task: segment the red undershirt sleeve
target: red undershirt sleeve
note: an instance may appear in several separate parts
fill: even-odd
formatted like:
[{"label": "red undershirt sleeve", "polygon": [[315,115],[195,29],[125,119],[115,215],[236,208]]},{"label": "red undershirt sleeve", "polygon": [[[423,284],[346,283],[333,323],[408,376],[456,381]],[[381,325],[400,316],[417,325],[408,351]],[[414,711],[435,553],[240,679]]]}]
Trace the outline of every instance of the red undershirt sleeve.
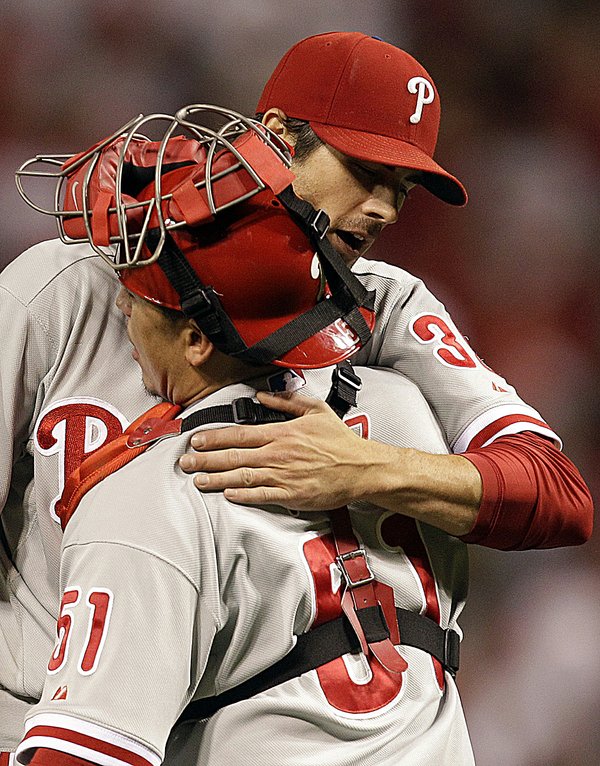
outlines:
[{"label": "red undershirt sleeve", "polygon": [[45,748],[38,748],[35,752],[33,758],[30,762],[30,766],[95,766],[95,763],[63,752]]},{"label": "red undershirt sleeve", "polygon": [[460,539],[466,542],[504,550],[521,550],[549,548],[582,544],[588,540],[592,532],[593,516],[593,501],[586,483],[573,463],[548,440],[534,433],[526,432],[499,437],[488,446],[463,453],[464,457],[474,464],[482,477],[483,495],[478,516],[472,530]]}]

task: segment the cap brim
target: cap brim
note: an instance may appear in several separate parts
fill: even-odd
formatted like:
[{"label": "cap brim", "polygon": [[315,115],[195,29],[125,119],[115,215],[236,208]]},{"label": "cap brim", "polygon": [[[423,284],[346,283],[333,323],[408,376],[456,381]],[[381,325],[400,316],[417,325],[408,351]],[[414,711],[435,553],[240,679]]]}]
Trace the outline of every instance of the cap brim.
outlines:
[{"label": "cap brim", "polygon": [[422,173],[417,182],[436,196],[449,204],[461,206],[467,203],[468,194],[460,181],[445,170],[422,150],[412,144],[387,136],[328,125],[310,121],[310,125],[319,138],[337,150],[357,159],[397,167],[414,168]]},{"label": "cap brim", "polygon": [[[341,318],[334,322],[281,356],[279,359],[273,361],[274,365],[291,368],[302,369],[312,369],[325,367],[336,364],[348,358],[362,347],[357,333]],[[359,309],[371,332],[375,324],[375,316],[374,312],[363,307]],[[236,322],[242,336],[247,342],[251,341],[243,322]]]}]

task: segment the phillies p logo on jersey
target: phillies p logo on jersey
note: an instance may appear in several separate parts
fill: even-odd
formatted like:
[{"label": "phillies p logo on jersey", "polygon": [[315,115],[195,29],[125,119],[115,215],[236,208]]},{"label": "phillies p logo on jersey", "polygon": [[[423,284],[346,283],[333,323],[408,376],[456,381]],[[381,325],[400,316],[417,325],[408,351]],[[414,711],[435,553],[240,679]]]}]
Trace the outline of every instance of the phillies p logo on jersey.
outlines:
[{"label": "phillies p logo on jersey", "polygon": [[45,456],[58,455],[58,493],[51,503],[49,510],[52,517],[56,522],[61,523],[55,511],[55,506],[63,491],[65,480],[83,461],[106,443],[121,435],[128,425],[128,421],[118,410],[108,403],[94,398],[67,399],[56,401],[40,414],[34,430],[34,440],[36,451]]}]

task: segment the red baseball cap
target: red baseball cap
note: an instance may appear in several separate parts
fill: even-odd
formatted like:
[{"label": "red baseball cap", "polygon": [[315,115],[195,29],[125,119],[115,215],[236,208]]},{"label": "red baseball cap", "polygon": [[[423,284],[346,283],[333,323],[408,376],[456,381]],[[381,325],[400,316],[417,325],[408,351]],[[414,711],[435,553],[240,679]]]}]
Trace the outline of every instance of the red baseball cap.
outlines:
[{"label": "red baseball cap", "polygon": [[356,32],[331,32],[305,38],[292,46],[280,61],[267,83],[257,106],[257,113],[263,113],[272,108],[280,108],[287,116],[308,121],[319,138],[337,150],[354,158],[396,167],[413,168],[422,172],[418,182],[445,202],[461,206],[467,202],[467,193],[462,183],[433,160],[441,113],[439,95],[430,75],[410,54],[377,38]]}]

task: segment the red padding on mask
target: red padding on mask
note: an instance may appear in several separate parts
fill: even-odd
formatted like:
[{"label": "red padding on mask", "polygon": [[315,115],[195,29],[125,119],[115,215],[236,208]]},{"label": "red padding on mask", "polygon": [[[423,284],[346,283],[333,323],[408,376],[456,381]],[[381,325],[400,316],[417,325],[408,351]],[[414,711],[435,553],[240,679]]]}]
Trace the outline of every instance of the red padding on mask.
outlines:
[{"label": "red padding on mask", "polygon": [[206,199],[206,192],[198,189],[190,177],[186,182],[173,191],[172,199],[179,209],[183,218],[188,226],[195,226],[213,219],[209,206]]},{"label": "red padding on mask", "polygon": [[112,192],[103,190],[99,192],[98,196],[94,204],[91,223],[94,244],[101,246],[108,246],[110,243],[110,217],[109,210],[112,205],[114,208],[114,196]]},{"label": "red padding on mask", "polygon": [[295,179],[294,175],[277,156],[255,133],[251,132],[235,143],[235,147],[241,155],[258,173],[261,178],[276,195],[289,186]]}]

